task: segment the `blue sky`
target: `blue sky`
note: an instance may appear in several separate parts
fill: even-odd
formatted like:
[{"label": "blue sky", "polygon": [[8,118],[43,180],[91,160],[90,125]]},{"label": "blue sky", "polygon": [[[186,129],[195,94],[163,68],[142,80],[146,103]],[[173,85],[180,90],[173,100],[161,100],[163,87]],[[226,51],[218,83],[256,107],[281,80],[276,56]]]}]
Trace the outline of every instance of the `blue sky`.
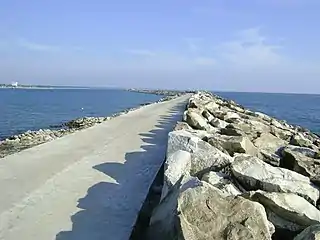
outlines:
[{"label": "blue sky", "polygon": [[93,0],[89,1],[79,0],[2,0],[0,10],[0,82],[18,81],[24,83],[71,85],[168,88],[200,88],[229,91],[299,92],[320,93],[320,27],[320,1],[316,0],[163,0]]}]

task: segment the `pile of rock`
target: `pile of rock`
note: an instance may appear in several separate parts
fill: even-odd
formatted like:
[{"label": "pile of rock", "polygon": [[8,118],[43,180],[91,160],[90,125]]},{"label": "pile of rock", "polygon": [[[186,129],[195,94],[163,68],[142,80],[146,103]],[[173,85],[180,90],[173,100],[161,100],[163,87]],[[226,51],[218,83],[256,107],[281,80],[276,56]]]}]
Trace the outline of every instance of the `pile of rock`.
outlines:
[{"label": "pile of rock", "polygon": [[248,110],[232,101],[228,101],[208,93],[200,92],[191,97],[184,115],[183,122],[178,123],[173,131],[169,133],[168,140],[167,158],[164,167],[164,180],[160,204],[154,209],[148,232],[149,239],[184,239],[188,240],[203,239],[260,239],[293,239],[297,240],[308,239],[320,239],[320,212],[317,207],[320,191],[320,166],[319,151],[320,141],[319,137],[307,130],[275,119],[264,114]]}]

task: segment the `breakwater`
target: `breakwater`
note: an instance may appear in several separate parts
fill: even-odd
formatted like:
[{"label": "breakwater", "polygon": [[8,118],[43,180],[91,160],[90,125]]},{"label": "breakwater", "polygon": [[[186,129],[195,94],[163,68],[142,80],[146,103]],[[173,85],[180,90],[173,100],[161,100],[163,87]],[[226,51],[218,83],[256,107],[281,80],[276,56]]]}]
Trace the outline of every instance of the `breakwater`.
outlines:
[{"label": "breakwater", "polygon": [[210,93],[200,92],[191,97],[184,113],[183,121],[178,123],[173,131],[169,133],[166,157],[163,169],[163,184],[154,187],[162,189],[159,197],[161,201],[153,211],[146,234],[147,239],[184,239],[188,240],[205,239],[311,239],[320,234],[320,213],[318,204],[320,181],[319,155],[320,138],[308,130],[271,117],[263,113],[251,111],[232,101],[228,101]]}]

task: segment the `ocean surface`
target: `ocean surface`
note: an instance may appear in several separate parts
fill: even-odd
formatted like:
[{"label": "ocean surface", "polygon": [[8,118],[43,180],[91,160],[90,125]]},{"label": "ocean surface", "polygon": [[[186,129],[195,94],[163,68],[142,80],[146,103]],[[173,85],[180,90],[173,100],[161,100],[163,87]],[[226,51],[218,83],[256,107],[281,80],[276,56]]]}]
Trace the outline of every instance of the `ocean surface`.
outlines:
[{"label": "ocean surface", "polygon": [[136,107],[143,103],[158,101],[162,96],[131,92],[122,90],[100,89],[0,89],[0,140],[9,136],[21,133],[30,130],[35,130],[49,128],[66,122],[79,117],[90,116],[110,116],[110,115],[132,107]]},{"label": "ocean surface", "polygon": [[[79,117],[90,116],[108,116],[112,114],[129,108],[138,106],[143,103],[159,100],[162,96],[130,92],[122,90],[100,89],[0,89],[0,139],[29,130],[35,130],[49,128],[63,123]],[[255,111],[260,111],[277,118],[286,120],[292,124],[300,125],[309,129],[314,132],[320,133],[320,95],[290,94],[256,93],[216,92],[215,93],[227,99],[231,99],[248,108]]]},{"label": "ocean surface", "polygon": [[216,94],[227,99],[231,99],[249,109],[256,111],[262,112],[282,120],[286,120],[288,123],[302,126],[316,133],[320,133],[320,95],[308,94],[294,94],[272,93],[250,93],[228,92],[213,92]]}]

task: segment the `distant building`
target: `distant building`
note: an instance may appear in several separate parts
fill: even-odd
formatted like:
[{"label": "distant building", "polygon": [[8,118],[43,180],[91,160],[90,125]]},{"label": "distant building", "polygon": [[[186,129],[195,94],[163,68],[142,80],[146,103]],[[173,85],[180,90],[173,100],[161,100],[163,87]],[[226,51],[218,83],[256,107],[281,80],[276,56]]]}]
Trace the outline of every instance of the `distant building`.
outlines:
[{"label": "distant building", "polygon": [[11,85],[13,87],[17,87],[18,86],[18,82],[12,82]]}]

